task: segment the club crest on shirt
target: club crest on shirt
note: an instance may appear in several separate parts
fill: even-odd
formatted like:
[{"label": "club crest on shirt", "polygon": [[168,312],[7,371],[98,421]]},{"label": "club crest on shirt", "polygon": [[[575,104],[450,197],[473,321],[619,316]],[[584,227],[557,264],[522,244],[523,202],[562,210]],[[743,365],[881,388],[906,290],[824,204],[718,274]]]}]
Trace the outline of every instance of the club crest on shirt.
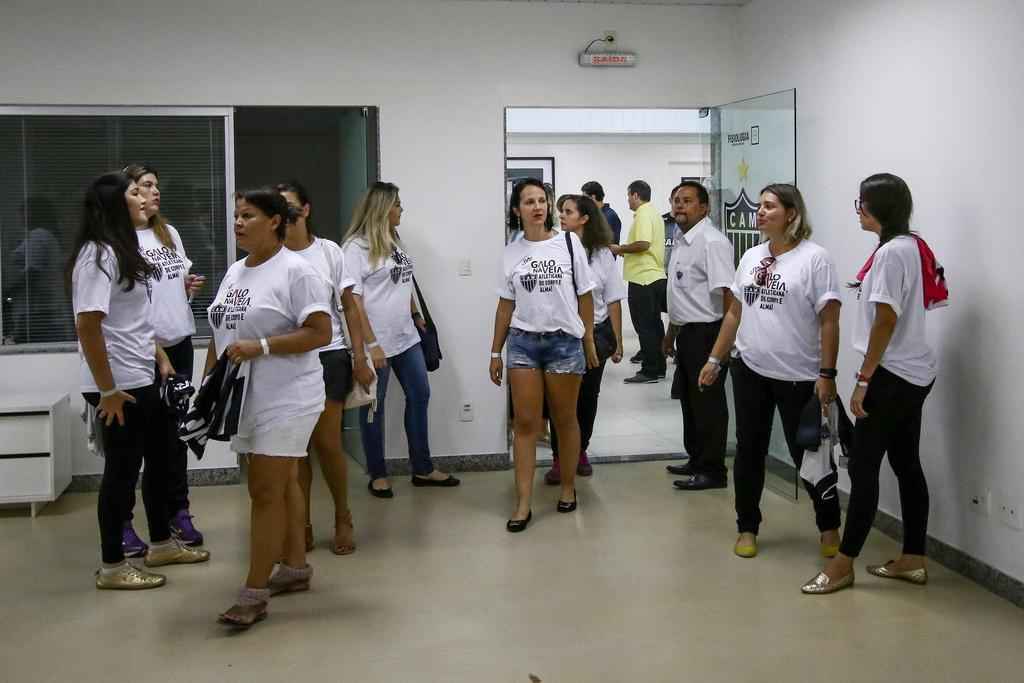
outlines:
[{"label": "club crest on shirt", "polygon": [[164,272],[162,266],[158,263],[151,263],[152,272],[151,273],[152,278],[159,282],[163,279]]},{"label": "club crest on shirt", "polygon": [[533,273],[520,275],[520,281],[523,288],[528,292],[533,292],[536,287],[538,280],[538,276]]},{"label": "club crest on shirt", "polygon": [[413,264],[411,259],[403,252],[396,248],[392,252],[391,257],[395,264],[390,270],[389,274],[393,284],[407,283],[412,280],[413,272]]},{"label": "club crest on shirt", "polygon": [[748,306],[752,306],[758,297],[759,289],[756,285],[751,284],[744,287],[744,298],[745,302]]},{"label": "club crest on shirt", "polygon": [[212,306],[209,312],[209,319],[211,323],[216,329],[220,329],[226,310],[224,306],[220,304]]},{"label": "club crest on shirt", "polygon": [[154,279],[159,282],[166,278],[168,281],[183,277],[186,272],[186,267],[182,257],[172,249],[164,246],[159,248],[146,249],[142,252],[145,259],[152,266]]}]

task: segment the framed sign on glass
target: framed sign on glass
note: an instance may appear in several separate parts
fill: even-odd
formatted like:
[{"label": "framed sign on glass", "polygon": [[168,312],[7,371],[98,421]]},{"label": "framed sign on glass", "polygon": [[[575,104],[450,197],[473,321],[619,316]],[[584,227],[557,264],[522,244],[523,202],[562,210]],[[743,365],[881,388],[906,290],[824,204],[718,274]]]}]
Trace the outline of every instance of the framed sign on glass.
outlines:
[{"label": "framed sign on glass", "polygon": [[[513,186],[520,180],[528,178],[535,178],[541,181],[550,188],[551,196],[557,197],[554,187],[555,157],[506,157],[506,199],[505,204],[507,212]],[[509,216],[506,214],[506,238],[509,242]]]}]

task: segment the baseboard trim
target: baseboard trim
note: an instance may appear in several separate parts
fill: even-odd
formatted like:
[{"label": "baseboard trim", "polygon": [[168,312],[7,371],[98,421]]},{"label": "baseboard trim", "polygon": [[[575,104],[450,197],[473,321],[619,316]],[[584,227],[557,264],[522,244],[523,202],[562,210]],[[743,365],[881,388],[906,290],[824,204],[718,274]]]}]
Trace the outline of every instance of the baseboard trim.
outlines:
[{"label": "baseboard trim", "polygon": [[[950,545],[929,535],[927,539],[927,554],[930,559],[974,582],[994,594],[1024,609],[1024,582],[1018,580]],[[876,515],[874,527],[886,535],[899,542],[903,541],[903,526],[901,520],[879,509]],[[849,498],[848,493],[840,492],[840,498],[843,509],[846,510]]]},{"label": "baseboard trim", "polygon": [[[238,467],[218,468],[189,470],[188,475],[189,487],[228,485],[241,483],[241,473]],[[72,493],[95,492],[99,490],[102,478],[102,474],[90,474],[86,475],[74,475],[67,491]]]}]

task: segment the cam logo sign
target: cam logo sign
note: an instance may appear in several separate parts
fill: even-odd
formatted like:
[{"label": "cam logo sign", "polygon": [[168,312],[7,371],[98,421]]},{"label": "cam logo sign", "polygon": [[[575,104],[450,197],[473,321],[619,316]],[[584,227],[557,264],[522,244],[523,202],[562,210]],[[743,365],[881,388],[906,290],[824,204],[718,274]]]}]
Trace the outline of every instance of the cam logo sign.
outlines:
[{"label": "cam logo sign", "polygon": [[743,254],[761,241],[760,234],[757,228],[757,213],[760,205],[752,202],[746,194],[745,189],[741,189],[739,196],[732,202],[724,205],[723,215],[725,231],[734,247],[734,261],[737,265]]}]

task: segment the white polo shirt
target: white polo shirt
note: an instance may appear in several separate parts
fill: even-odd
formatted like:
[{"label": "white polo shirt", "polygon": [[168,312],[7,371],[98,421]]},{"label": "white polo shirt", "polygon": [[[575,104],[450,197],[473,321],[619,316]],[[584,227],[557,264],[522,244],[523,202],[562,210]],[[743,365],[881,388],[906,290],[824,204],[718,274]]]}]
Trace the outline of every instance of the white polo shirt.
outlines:
[{"label": "white polo shirt", "polygon": [[898,317],[895,329],[881,360],[882,367],[910,383],[922,387],[927,386],[934,381],[937,373],[937,359],[926,338],[923,284],[920,252],[913,236],[898,236],[879,248],[858,292],[858,306],[853,347],[861,354],[867,354],[871,328],[875,320],[877,304],[882,303],[890,305]]},{"label": "white polo shirt", "polygon": [[678,325],[715,322],[722,319],[724,315],[723,289],[730,288],[735,277],[732,245],[726,236],[706,217],[684,233],[680,231],[676,233],[668,269],[668,312],[671,323]]},{"label": "white polo shirt", "polygon": [[744,254],[737,269],[732,291],[742,304],[742,315],[735,346],[744,363],[754,371],[763,376],[784,381],[815,381],[819,376],[821,351],[819,315],[829,301],[840,299],[834,265],[824,247],[804,239],[794,248],[771,261],[759,285],[757,281],[763,262],[771,257],[768,242],[753,247]]}]

